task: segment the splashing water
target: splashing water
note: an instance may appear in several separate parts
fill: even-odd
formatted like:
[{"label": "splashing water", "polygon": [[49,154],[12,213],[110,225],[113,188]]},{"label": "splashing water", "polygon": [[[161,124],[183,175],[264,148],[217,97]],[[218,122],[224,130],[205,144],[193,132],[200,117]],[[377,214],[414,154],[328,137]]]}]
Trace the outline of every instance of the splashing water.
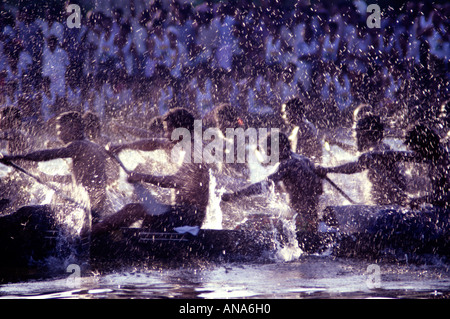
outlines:
[{"label": "splashing water", "polygon": [[[269,229],[266,229],[266,235],[270,235],[274,250],[270,254],[276,262],[288,262],[296,260],[301,256],[303,252],[299,246],[297,239],[295,220],[295,214],[289,205],[289,200],[286,194],[281,194],[276,191],[274,182],[272,183],[263,191],[264,201],[264,205],[259,207],[253,207],[249,210],[245,212],[246,217],[252,222],[253,216],[258,215],[269,219]],[[259,162],[255,161],[249,161],[250,181],[254,183],[261,181],[277,170],[278,164],[266,166],[262,166]]]},{"label": "splashing water", "polygon": [[297,239],[296,232],[296,228],[294,220],[281,219],[283,232],[284,235],[283,238],[286,237],[285,242],[282,244],[276,240],[277,236],[275,236],[276,243],[276,247],[275,260],[283,262],[288,262],[296,260],[301,256],[303,252],[299,246]]},{"label": "splashing water", "polygon": [[296,215],[288,205],[288,199],[283,195],[277,194],[275,190],[275,185],[271,184],[269,188],[268,205],[268,210],[274,218],[271,223],[273,231],[273,240],[275,248],[275,252],[274,257],[275,261],[286,262],[297,260],[301,256],[303,252],[300,248],[297,239],[295,220]]},{"label": "splashing water", "polygon": [[222,220],[223,222],[223,214],[220,205],[221,197],[225,190],[224,188],[217,189],[217,181],[211,169],[209,171],[209,200],[207,208],[206,218],[203,224],[202,228],[207,229],[223,229]]},{"label": "splashing water", "polygon": [[[72,203],[62,197],[57,195],[56,192],[48,188],[45,191],[45,195],[42,201],[39,203],[40,205],[49,204],[55,213],[58,222],[66,236],[73,237],[79,237],[81,233],[84,229],[90,229],[91,225],[90,206],[90,201],[88,193],[81,185],[76,185],[75,183],[57,185],[63,195],[71,199]],[[40,171],[50,176],[66,176],[71,174],[68,160],[60,159],[37,163]],[[34,193],[32,189],[29,192]]]},{"label": "splashing water", "polygon": [[[271,221],[270,226],[271,238],[275,250],[274,259],[282,262],[296,260],[302,255],[302,251],[297,242],[294,212],[290,208],[288,204],[288,198],[277,192],[273,184],[265,191],[263,196],[250,198],[247,206],[234,206],[232,211],[221,211],[221,197],[225,190],[224,187],[219,187],[223,179],[227,180],[231,177],[210,170],[209,199],[206,218],[202,228],[207,229],[231,229],[247,220],[250,224],[254,215],[263,215]],[[69,194],[79,205],[71,204],[61,200],[54,192],[41,185],[34,185],[30,191],[43,193],[42,200],[39,204],[51,204],[58,213],[59,221],[69,236],[79,236],[84,226],[90,223],[86,217],[89,210],[89,198],[83,187],[61,186],[65,194]],[[168,155],[160,152],[147,152],[125,151],[120,154],[120,158],[129,170],[135,170],[140,165],[150,171],[157,171],[162,174],[169,174],[174,172],[180,163],[171,163],[167,159]],[[108,187],[109,212],[116,212],[125,205],[135,200],[133,196],[134,186],[126,181],[127,174],[120,169],[120,175],[115,184]],[[351,196],[364,202],[364,196],[370,191],[367,187],[367,176],[352,176],[353,182],[349,176],[332,176],[341,185],[345,185]],[[249,161],[249,181],[253,183],[261,181],[277,169],[277,165],[263,166],[257,161]],[[50,175],[63,175],[69,172],[68,162],[60,160],[39,163],[39,169],[43,172]],[[324,166],[340,164],[356,158],[332,145],[323,162]],[[346,204],[340,196],[336,196],[334,190],[325,185],[325,192],[321,201],[323,205],[339,205]],[[160,190],[153,191],[153,187],[151,192],[158,200],[162,199]],[[240,185],[248,184],[244,181],[239,181]],[[226,219],[227,226],[223,227]]]}]

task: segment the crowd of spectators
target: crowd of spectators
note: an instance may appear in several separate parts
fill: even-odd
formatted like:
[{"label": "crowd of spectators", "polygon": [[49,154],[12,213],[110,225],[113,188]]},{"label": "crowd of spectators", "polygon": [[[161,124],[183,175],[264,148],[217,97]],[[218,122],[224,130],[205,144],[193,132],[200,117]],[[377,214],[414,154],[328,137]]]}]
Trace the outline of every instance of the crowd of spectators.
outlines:
[{"label": "crowd of spectators", "polygon": [[278,114],[282,104],[294,96],[303,99],[307,108],[306,116],[319,127],[345,125],[351,118],[352,111],[362,103],[368,104],[393,124],[403,125],[418,118],[436,116],[439,106],[449,98],[449,4],[433,4],[410,1],[398,8],[382,7],[380,28],[368,28],[367,4],[362,0],[335,2],[279,1],[265,0],[256,4],[248,0],[206,1],[196,6],[180,0],[161,2],[157,0],[140,9],[131,1],[126,8],[118,7],[105,11],[94,8],[88,11],[82,5],[81,28],[70,28],[67,24],[68,14],[64,7],[12,7],[0,2],[0,107],[18,105],[26,119],[37,122],[47,120],[65,110],[94,111],[104,120],[122,118],[149,119],[177,106],[186,107],[201,117],[216,105],[225,102],[250,114]]}]

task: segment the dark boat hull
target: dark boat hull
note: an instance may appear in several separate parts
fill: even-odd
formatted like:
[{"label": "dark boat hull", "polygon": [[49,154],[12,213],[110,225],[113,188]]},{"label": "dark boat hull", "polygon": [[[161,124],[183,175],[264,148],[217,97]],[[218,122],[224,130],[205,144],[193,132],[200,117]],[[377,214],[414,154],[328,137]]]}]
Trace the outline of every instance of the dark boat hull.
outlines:
[{"label": "dark boat hull", "polygon": [[270,241],[266,238],[253,238],[246,232],[235,230],[213,230],[201,229],[197,235],[172,233],[155,233],[141,228],[125,228],[109,234],[92,238],[90,250],[91,261],[92,265],[103,265],[112,263],[124,265],[145,263],[150,266],[153,262],[162,262],[172,264],[177,264],[195,260],[220,261],[248,261],[264,257],[271,247]]},{"label": "dark boat hull", "polygon": [[57,239],[59,230],[52,211],[49,206],[29,206],[23,207],[13,214],[0,217],[0,282],[7,282],[24,277],[31,278],[42,275],[44,261],[57,254]]},{"label": "dark boat hull", "polygon": [[[60,229],[49,206],[33,206],[20,209],[15,215],[0,217],[0,282],[8,281],[8,274],[21,273],[26,270],[32,274],[50,258],[65,258],[63,254],[77,252],[81,263],[86,262],[96,268],[135,264],[151,265],[158,262],[169,264],[178,264],[193,260],[220,261],[254,261],[267,260],[284,241],[274,237],[274,232],[260,227],[253,226],[236,230],[210,230],[202,229],[197,236],[173,233],[155,233],[141,228],[126,228],[92,238],[84,246],[82,241],[65,241],[66,249],[61,245],[59,233]],[[373,260],[377,260],[389,257],[398,261],[406,258],[413,262],[417,256],[436,256],[448,261],[450,257],[450,232],[448,212],[434,210],[418,212],[413,212],[391,207],[349,206],[326,207],[323,216],[323,222],[329,229],[313,234],[297,233],[297,239],[301,249],[306,253],[320,253],[330,248],[333,255],[341,257],[363,258]],[[78,245],[74,249],[66,244]]]},{"label": "dark boat hull", "polygon": [[[319,254],[327,251],[338,257],[362,258],[374,261],[378,260],[395,261],[426,262],[436,257],[446,261],[450,261],[450,232],[448,212],[436,210],[410,211],[395,207],[354,206],[343,206],[327,207],[324,212],[322,222],[327,227],[327,231],[320,231],[314,234],[298,232],[296,240],[305,254]],[[231,261],[250,261],[270,259],[278,247],[284,245],[282,229],[273,230],[274,224],[267,228],[267,222],[251,218],[249,227],[242,227],[238,230],[201,230],[197,236],[167,233],[165,234],[148,232],[144,229],[124,229],[93,240],[91,244],[91,259],[106,262],[112,257],[123,262],[130,261],[140,261],[149,262],[157,260],[172,261],[185,261],[189,259],[199,259]]]},{"label": "dark boat hull", "polygon": [[426,261],[432,257],[438,257],[446,261],[450,260],[450,232],[449,211],[434,209],[425,209],[418,211],[412,211],[396,207],[352,206],[339,206],[335,207],[327,207],[324,213],[324,222],[336,228],[336,244],[333,251],[333,255],[356,258],[379,259],[387,259],[413,261]]},{"label": "dark boat hull", "polygon": [[58,228],[54,219],[50,206],[29,206],[19,209],[16,213],[6,216],[0,217],[0,256],[4,256],[0,260],[0,265],[4,266],[23,265],[27,265],[33,260],[37,261],[45,258],[52,254],[56,244],[54,235],[58,232]]}]

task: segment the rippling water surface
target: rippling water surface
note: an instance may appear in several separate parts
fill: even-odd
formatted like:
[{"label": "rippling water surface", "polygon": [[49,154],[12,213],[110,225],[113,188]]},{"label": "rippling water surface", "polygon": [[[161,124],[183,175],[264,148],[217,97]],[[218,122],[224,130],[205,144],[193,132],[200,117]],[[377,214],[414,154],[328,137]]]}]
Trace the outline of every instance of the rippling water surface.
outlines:
[{"label": "rippling water surface", "polygon": [[371,270],[369,262],[314,256],[308,256],[293,262],[282,262],[263,264],[240,264],[198,265],[185,268],[165,269],[132,269],[81,277],[79,281],[75,281],[70,276],[54,279],[14,283],[0,286],[0,298],[29,298],[33,299],[68,298],[98,299],[109,298],[186,298],[218,299],[229,298],[401,298],[450,298],[450,274],[448,265],[413,265],[379,264],[379,276],[377,282],[375,272]]}]

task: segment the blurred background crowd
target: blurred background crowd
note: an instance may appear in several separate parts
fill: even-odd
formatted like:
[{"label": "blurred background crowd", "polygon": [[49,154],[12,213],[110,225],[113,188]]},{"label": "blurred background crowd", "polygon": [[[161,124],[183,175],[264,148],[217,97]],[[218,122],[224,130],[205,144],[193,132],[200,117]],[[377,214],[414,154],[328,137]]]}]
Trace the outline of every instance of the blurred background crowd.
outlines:
[{"label": "blurred background crowd", "polygon": [[449,24],[450,4],[412,1],[401,3],[380,2],[381,14],[381,28],[368,28],[367,3],[362,0],[344,1],[235,0],[194,2],[179,0],[163,0],[145,1],[132,0],[122,3],[78,1],[81,11],[81,28],[70,28],[66,22],[71,12],[66,12],[67,2],[58,1],[32,2],[0,2],[0,106],[19,106],[24,119],[31,125],[41,123],[66,110],[93,111],[106,123],[112,119],[125,119],[138,125],[175,107],[185,107],[201,117],[220,103],[229,103],[240,111],[270,119],[272,128],[281,122],[281,106],[293,97],[300,97],[306,107],[306,117],[318,127],[338,127],[350,125],[353,111],[358,105],[368,104],[393,127],[401,128],[418,119],[430,119],[439,116],[440,107],[449,97]]}]

